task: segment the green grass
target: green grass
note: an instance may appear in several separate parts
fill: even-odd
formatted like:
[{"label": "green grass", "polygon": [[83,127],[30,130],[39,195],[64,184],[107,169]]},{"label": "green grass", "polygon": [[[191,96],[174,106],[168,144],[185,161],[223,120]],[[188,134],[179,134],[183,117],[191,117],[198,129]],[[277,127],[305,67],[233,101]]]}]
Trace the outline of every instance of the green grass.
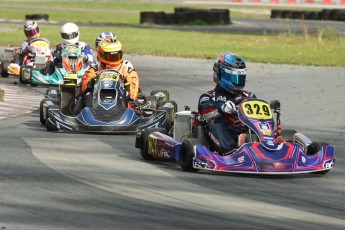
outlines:
[{"label": "green grass", "polygon": [[[311,35],[307,33],[303,35],[296,35],[288,31],[279,35],[246,35],[226,33],[210,33],[190,31],[182,31],[147,29],[117,26],[111,27],[88,27],[80,26],[81,34],[81,40],[86,42],[93,46],[96,36],[102,31],[111,31],[117,35],[123,44],[126,52],[133,54],[142,54],[164,56],[191,57],[213,59],[217,57],[221,51],[228,50],[236,53],[251,62],[276,63],[323,66],[345,66],[345,56],[343,52],[345,48],[345,41],[343,37],[337,36],[335,29],[329,28],[320,29],[319,35]],[[25,14],[48,13],[50,21],[64,22],[68,21],[79,22],[117,23],[132,24],[139,24],[139,12],[148,10],[163,11],[173,11],[174,7],[182,7],[174,4],[129,3],[113,2],[87,2],[90,5],[69,1],[69,10],[54,10],[50,11],[39,9],[32,10],[33,2],[13,2],[0,1],[0,17],[6,19],[23,19]],[[21,24],[2,24],[2,27],[7,27],[11,30],[0,30],[0,45],[7,45],[18,46],[24,38]],[[61,42],[59,31],[60,26],[41,24],[40,28],[42,36],[48,38],[53,46]],[[55,2],[35,4],[42,8],[59,7],[63,8],[66,2]],[[20,7],[31,7],[26,9]],[[97,10],[104,10],[98,13]],[[2,6],[10,7],[4,8]]]}]

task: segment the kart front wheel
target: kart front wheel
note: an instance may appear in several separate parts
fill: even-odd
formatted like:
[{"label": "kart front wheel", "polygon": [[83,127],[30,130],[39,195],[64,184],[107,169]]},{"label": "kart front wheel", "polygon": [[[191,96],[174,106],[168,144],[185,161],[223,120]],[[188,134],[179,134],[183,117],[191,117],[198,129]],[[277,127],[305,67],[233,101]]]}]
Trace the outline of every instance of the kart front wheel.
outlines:
[{"label": "kart front wheel", "polygon": [[185,171],[191,172],[195,172],[199,170],[194,168],[193,167],[193,159],[195,154],[194,153],[194,143],[191,139],[187,139],[183,141],[180,152],[179,156],[179,160],[181,168]]},{"label": "kart front wheel", "polygon": [[44,104],[46,101],[46,99],[43,99],[40,103],[40,121],[42,125],[46,125],[46,118],[44,117],[44,113],[43,108],[44,110]]},{"label": "kart front wheel", "polygon": [[327,146],[329,144],[325,142],[312,142],[309,146],[308,144],[306,155],[313,155],[315,154],[321,150],[323,146]]}]

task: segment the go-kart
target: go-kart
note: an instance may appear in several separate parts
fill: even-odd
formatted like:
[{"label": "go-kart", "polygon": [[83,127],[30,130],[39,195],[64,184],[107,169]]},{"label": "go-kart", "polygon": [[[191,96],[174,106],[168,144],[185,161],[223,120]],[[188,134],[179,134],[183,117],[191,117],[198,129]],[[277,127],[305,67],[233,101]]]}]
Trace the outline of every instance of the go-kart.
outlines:
[{"label": "go-kart", "polygon": [[12,63],[8,67],[8,72],[14,75],[19,75],[19,81],[24,84],[31,83],[30,78],[32,72],[37,71],[41,72],[43,76],[44,75],[48,75],[52,74],[55,70],[55,68],[52,61],[53,59],[51,48],[48,40],[43,38],[37,38],[32,41],[28,47],[29,53],[25,55],[21,52],[22,53],[17,54],[20,58],[19,64]]},{"label": "go-kart", "polygon": [[281,129],[280,118],[280,105],[279,101],[274,101],[269,105],[266,101],[259,99],[249,98],[242,101],[238,108],[239,121],[237,125],[242,125],[246,130],[248,141],[228,155],[219,155],[211,148],[207,131],[208,124],[198,113],[187,110],[176,113],[174,121],[173,131],[168,133],[165,129],[149,128],[137,133],[135,146],[140,149],[141,156],[146,160],[152,159],[161,160],[167,160],[178,162],[184,171],[190,171],[207,170],[237,173],[270,174],[285,174],[312,173],[325,174],[335,166],[334,147],[324,142],[313,142],[306,136],[292,129]]},{"label": "go-kart", "polygon": [[[21,51],[21,47],[8,47],[4,49],[3,56],[0,61],[1,67],[0,69],[2,78],[3,77],[8,77],[10,73],[9,72],[8,70],[11,63],[14,63],[19,65],[21,62],[20,57]],[[11,70],[10,72],[12,73]]]},{"label": "go-kart", "polygon": [[44,60],[42,59],[43,63],[41,68],[37,68],[38,59],[35,61],[36,65],[36,68],[33,68],[26,66],[21,69],[22,73],[21,82],[29,83],[35,86],[37,85],[56,86],[63,83],[64,75],[73,74],[77,74],[79,80],[83,76],[86,70],[84,63],[84,58],[82,53],[81,48],[76,45],[67,45],[62,47],[62,68],[58,68],[52,67],[54,71],[47,72],[45,68]]},{"label": "go-kart", "polygon": [[77,77],[65,79],[59,90],[47,90],[46,97],[41,103],[42,107],[42,112],[40,116],[41,123],[46,125],[47,131],[55,131],[60,130],[80,132],[124,133],[125,132],[131,132],[135,133],[142,129],[149,127],[161,127],[166,129],[170,129],[173,115],[176,111],[176,103],[173,101],[169,101],[169,94],[166,90],[156,91],[152,91],[150,96],[141,93],[137,100],[128,102],[126,89],[125,89],[121,73],[116,70],[103,70],[96,77],[93,90],[85,96],[85,107],[75,114],[76,101]]}]

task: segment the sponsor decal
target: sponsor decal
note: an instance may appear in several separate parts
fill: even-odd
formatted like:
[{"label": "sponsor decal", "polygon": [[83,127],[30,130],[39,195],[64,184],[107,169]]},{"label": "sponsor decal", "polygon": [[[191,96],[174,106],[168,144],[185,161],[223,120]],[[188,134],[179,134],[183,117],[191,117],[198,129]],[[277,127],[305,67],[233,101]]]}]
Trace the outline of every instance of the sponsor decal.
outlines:
[{"label": "sponsor decal", "polygon": [[217,146],[221,146],[220,143],[213,134],[209,132],[209,135],[211,139]]},{"label": "sponsor decal", "polygon": [[205,101],[209,101],[209,97],[205,96],[203,97],[199,100],[199,104],[200,104]]},{"label": "sponsor decal", "polygon": [[273,138],[269,137],[264,137],[265,141],[266,139],[266,144],[272,146],[274,146],[274,143]]},{"label": "sponsor decal", "polygon": [[238,163],[243,163],[244,161],[244,156],[240,156],[238,159]]},{"label": "sponsor decal", "polygon": [[335,159],[334,158],[330,160],[325,162],[324,167],[325,169],[329,169],[333,168],[335,163]]},{"label": "sponsor decal", "polygon": [[160,148],[157,155],[159,158],[170,158],[171,157],[169,152],[165,149],[164,148]]},{"label": "sponsor decal", "polygon": [[306,159],[303,155],[301,158],[302,163],[306,163]]},{"label": "sponsor decal", "polygon": [[226,101],[226,97],[224,96],[218,96],[216,100],[219,101],[224,101],[225,102]]}]

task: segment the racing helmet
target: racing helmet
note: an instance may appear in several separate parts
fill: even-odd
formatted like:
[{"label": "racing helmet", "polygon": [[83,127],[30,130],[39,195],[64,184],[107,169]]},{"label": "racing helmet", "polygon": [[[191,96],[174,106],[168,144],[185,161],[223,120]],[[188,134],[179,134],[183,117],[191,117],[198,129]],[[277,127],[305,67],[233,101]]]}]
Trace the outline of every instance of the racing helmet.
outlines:
[{"label": "racing helmet", "polygon": [[123,59],[123,49],[122,45],[119,40],[111,41],[113,40],[103,39],[103,41],[102,39],[97,47],[97,57],[100,63],[100,67],[104,69],[108,66],[111,67],[115,67],[122,63]]},{"label": "racing helmet", "polygon": [[62,26],[60,31],[62,39],[63,39],[63,44],[67,45],[71,44],[75,44],[78,43],[79,39],[79,29],[77,25],[73,23],[67,23]]},{"label": "racing helmet", "polygon": [[29,40],[40,37],[39,27],[37,22],[35,21],[27,21],[24,25],[24,32],[28,40]]},{"label": "racing helmet", "polygon": [[244,88],[246,80],[246,65],[244,60],[240,57],[230,52],[223,52],[216,60],[213,66],[213,78],[215,83],[225,90],[229,92],[236,90],[240,90]]},{"label": "racing helmet", "polygon": [[116,35],[115,35],[111,32],[104,32],[100,33],[98,37],[97,37],[95,41],[95,46],[97,50],[98,45],[100,42],[101,41],[104,39],[106,39],[116,41],[117,38]]}]

